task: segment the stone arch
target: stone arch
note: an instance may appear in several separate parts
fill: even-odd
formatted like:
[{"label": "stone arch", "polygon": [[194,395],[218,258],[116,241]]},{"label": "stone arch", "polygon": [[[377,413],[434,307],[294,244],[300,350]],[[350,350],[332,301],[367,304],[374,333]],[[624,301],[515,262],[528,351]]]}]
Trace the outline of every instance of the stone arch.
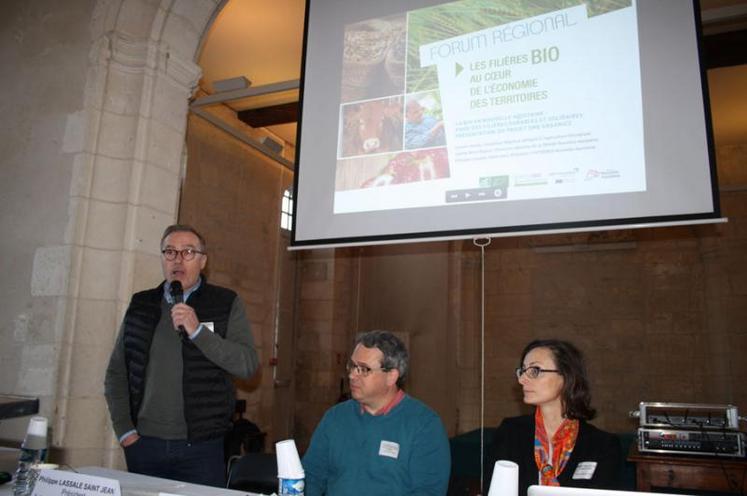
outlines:
[{"label": "stone arch", "polygon": [[61,309],[63,324],[53,423],[53,445],[61,450],[61,461],[74,466],[89,465],[122,466],[121,453],[113,436],[103,392],[103,377],[120,319],[133,291],[145,288],[161,275],[157,248],[163,226],[177,219],[180,184],[184,173],[184,154],[188,104],[202,72],[195,60],[204,34],[226,0],[162,0],[156,3],[139,0],[97,0],[91,19],[92,41],[86,80],[84,108],[78,116],[83,137],[80,151],[76,153],[70,199],[70,217],[66,237],[71,248],[68,289]]}]

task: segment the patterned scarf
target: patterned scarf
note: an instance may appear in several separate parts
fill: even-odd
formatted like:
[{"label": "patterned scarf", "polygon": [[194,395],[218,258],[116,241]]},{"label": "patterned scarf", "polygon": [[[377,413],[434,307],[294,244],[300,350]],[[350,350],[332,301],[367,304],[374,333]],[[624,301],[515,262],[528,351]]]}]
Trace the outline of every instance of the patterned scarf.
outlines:
[{"label": "patterned scarf", "polygon": [[574,448],[579,429],[579,420],[565,419],[555,433],[552,440],[552,460],[548,461],[549,444],[543,418],[539,408],[535,412],[535,429],[534,452],[535,461],[541,478],[541,486],[559,486],[558,477],[562,472],[566,465]]}]

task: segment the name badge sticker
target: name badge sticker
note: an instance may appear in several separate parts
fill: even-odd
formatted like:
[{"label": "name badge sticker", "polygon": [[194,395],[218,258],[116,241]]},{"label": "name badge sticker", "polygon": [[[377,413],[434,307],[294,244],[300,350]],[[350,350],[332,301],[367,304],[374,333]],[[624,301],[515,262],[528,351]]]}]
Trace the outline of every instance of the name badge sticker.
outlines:
[{"label": "name badge sticker", "polygon": [[398,443],[382,440],[380,444],[379,455],[397,459],[398,457],[400,447]]},{"label": "name badge sticker", "polygon": [[584,462],[580,462],[577,466],[571,479],[577,480],[581,479],[588,480],[592,479],[594,473],[597,467],[597,462],[589,461]]}]

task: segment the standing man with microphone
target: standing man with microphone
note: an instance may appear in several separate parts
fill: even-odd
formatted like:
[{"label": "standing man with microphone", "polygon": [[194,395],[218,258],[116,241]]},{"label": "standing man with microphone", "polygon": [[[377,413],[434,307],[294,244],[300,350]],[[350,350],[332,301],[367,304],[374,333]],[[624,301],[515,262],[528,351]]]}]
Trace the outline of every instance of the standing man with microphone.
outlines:
[{"label": "standing man with microphone", "polygon": [[233,290],[208,284],[202,273],[207,261],[206,242],[192,226],[178,224],[167,227],[161,239],[161,263],[165,280],[158,287],[134,294],[126,312],[106,372],[105,393],[115,433],[124,451],[129,471],[154,476],[219,487],[225,487],[225,469],[223,450],[224,435],[230,429],[235,397],[232,376],[249,378],[258,367],[258,360],[243,302]]}]

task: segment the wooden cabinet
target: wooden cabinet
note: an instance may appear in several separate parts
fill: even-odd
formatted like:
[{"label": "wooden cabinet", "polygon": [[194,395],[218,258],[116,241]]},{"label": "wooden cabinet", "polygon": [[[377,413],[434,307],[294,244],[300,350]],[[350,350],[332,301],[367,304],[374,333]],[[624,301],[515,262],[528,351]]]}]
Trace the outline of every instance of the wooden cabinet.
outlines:
[{"label": "wooden cabinet", "polygon": [[628,460],[636,465],[637,490],[644,491],[650,491],[660,489],[673,489],[699,491],[703,490],[727,493],[742,494],[747,487],[747,459],[735,458],[643,453],[638,452],[637,446],[632,445]]}]

